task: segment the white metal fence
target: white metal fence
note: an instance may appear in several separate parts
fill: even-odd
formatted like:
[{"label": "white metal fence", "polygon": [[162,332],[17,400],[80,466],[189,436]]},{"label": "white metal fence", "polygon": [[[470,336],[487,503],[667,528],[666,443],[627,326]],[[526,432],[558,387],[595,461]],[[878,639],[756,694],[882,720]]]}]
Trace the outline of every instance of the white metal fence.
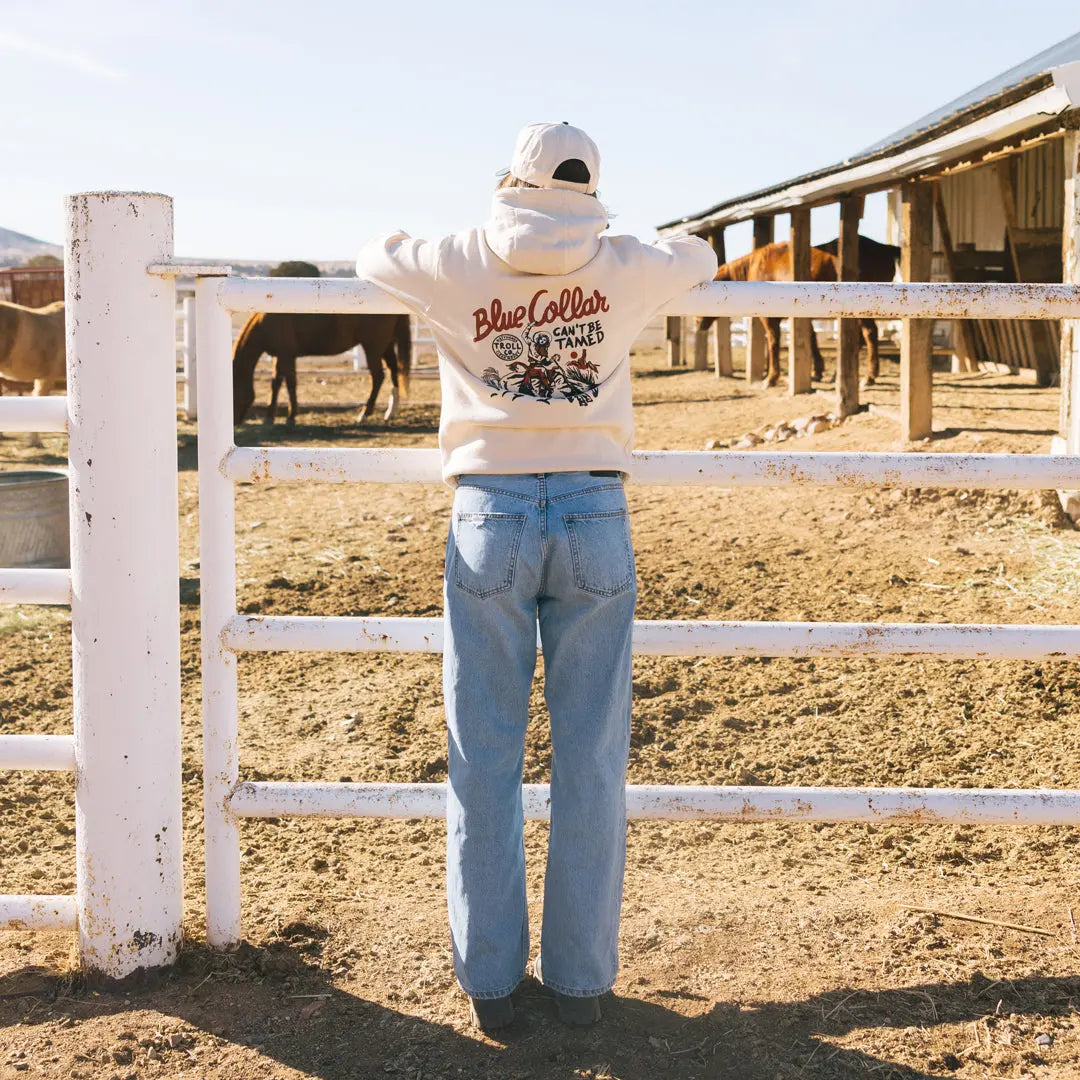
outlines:
[{"label": "white metal fence", "polygon": [[[405,309],[367,282],[344,279],[269,280],[217,277],[197,281],[198,349],[203,361],[199,439],[206,866],[208,934],[211,944],[227,948],[240,938],[240,854],[238,824],[242,818],[295,815],[408,817],[441,816],[445,813],[445,784],[239,782],[236,671],[238,653],[269,650],[441,652],[441,619],[239,616],[235,603],[234,481],[299,480],[322,482],[439,483],[439,454],[434,450],[245,448],[234,446],[227,363],[229,313],[250,311],[397,312]],[[1044,659],[1080,657],[1080,627],[671,621],[636,622],[634,653],[675,656],[833,656],[876,655]],[[1080,791],[630,786],[627,791],[629,816],[734,820],[958,820],[988,823],[1080,824]],[[922,487],[1072,488],[1080,483],[1080,458],[1067,456],[840,453],[636,453],[633,480],[648,484],[738,486],[907,484]],[[1068,286],[717,283],[698,287],[666,308],[668,314],[933,317],[1080,318],[1080,289]],[[548,817],[548,786],[528,785],[522,797],[528,817]]]},{"label": "white metal fence", "polygon": [[180,715],[175,328],[172,284],[147,274],[146,267],[172,256],[172,203],[166,196],[109,193],[74,196],[67,200],[67,398],[0,398],[0,431],[68,432],[71,570],[0,570],[0,600],[13,603],[71,605],[74,732],[70,735],[0,735],[0,769],[58,770],[75,773],[76,895],[0,895],[0,927],[76,928],[83,965],[116,978],[174,960],[182,926]]},{"label": "white metal fence", "polygon": [[[69,398],[0,401],[0,428],[61,431],[66,413],[70,444],[73,571],[0,571],[0,600],[73,604],[75,737],[8,736],[0,740],[0,768],[76,769],[77,897],[0,897],[0,920],[39,926],[78,925],[82,955],[88,964],[114,975],[172,960],[180,930],[179,618],[177,576],[174,326],[170,277],[195,272],[197,317],[204,783],[208,939],[227,947],[240,939],[240,819],[267,815],[440,817],[446,808],[444,784],[239,783],[237,664],[241,652],[266,649],[440,652],[442,620],[239,616],[236,607],[234,481],[287,480],[438,483],[438,459],[434,451],[237,448],[232,440],[230,311],[399,312],[402,306],[364,281],[335,279],[232,279],[216,268],[171,265],[171,203],[166,197],[111,193],[69,199]],[[955,821],[1006,824],[1080,824],[1080,791],[952,789],[629,786],[630,816],[720,820]],[[634,649],[637,654],[813,656],[889,655],[1043,660],[1080,658],[1079,626],[662,621],[635,623]],[[634,455],[634,480],[651,484],[741,486],[907,484],[921,486],[1080,489],[1079,435],[1066,456],[1004,455],[657,452]],[[670,314],[1080,319],[1080,287],[1065,285],[917,285],[721,283],[696,288],[664,309]],[[528,817],[547,817],[547,786],[528,785],[522,795]]]}]

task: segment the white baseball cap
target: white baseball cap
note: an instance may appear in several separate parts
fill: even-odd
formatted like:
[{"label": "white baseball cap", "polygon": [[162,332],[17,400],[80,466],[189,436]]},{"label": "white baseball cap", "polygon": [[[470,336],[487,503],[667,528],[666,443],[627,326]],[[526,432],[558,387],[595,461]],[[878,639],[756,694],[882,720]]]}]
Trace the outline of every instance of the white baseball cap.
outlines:
[{"label": "white baseball cap", "polygon": [[597,188],[599,172],[599,152],[594,142],[582,129],[564,123],[533,123],[522,128],[517,137],[509,171],[518,179],[541,188],[562,188],[594,195]]}]

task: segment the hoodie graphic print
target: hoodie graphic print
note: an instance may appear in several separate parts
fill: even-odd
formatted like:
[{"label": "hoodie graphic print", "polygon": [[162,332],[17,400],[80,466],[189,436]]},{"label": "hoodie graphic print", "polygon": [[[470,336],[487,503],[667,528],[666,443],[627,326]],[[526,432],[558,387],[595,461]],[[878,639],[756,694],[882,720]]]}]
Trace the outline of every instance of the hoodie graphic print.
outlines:
[{"label": "hoodie graphic print", "polygon": [[714,277],[717,257],[702,239],[683,238],[647,245],[630,236],[601,237],[608,218],[597,198],[568,190],[512,188],[495,192],[491,217],[485,225],[430,244],[398,232],[365,246],[357,260],[357,275],[382,287],[428,323],[438,351],[442,398],[439,439],[445,480],[469,473],[511,473],[609,469],[628,472],[633,439],[629,352],[634,340],[660,307],[695,284]]},{"label": "hoodie graphic print", "polygon": [[601,344],[605,337],[601,315],[611,311],[607,298],[596,288],[589,297],[580,286],[561,289],[556,300],[547,289],[538,289],[527,304],[508,310],[497,297],[487,306],[474,310],[476,334],[473,340],[478,343],[491,336],[491,350],[502,366],[486,368],[481,377],[494,391],[513,397],[526,395],[545,402],[559,397],[585,407],[599,395],[599,366],[588,358],[588,350]]}]

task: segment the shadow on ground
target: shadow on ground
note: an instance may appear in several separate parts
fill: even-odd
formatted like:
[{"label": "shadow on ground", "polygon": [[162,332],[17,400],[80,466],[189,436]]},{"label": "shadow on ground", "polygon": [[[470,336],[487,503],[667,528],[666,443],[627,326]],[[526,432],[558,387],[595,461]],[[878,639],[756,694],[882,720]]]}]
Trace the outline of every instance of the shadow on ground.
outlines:
[{"label": "shadow on ground", "polygon": [[[188,945],[175,970],[142,983],[97,990],[34,968],[21,969],[0,982],[0,1037],[31,1037],[36,1024],[72,1034],[80,1051],[56,1075],[89,1077],[154,1060],[171,1067],[199,1066],[192,1074],[207,1078],[270,1075],[274,1064],[323,1080],[389,1075],[430,1080],[460,1077],[651,1080],[658,1076],[771,1080],[790,1077],[824,1080],[871,1073],[900,1080],[928,1080],[970,1065],[990,1066],[989,1031],[997,1022],[1032,1016],[1034,1024],[1071,1013],[1080,994],[1080,978],[1033,978],[996,982],[977,976],[967,982],[926,984],[879,991],[840,988],[800,1001],[722,1002],[691,1017],[659,1003],[610,994],[604,1001],[604,1022],[590,1030],[569,1029],[558,1022],[548,992],[528,978],[515,994],[517,1019],[497,1040],[474,1033],[464,1025],[464,998],[455,998],[462,1022],[454,1026],[416,1017],[336,988],[315,962],[327,931],[296,923],[282,929],[280,940],[227,955]],[[863,1042],[900,1047],[907,1061],[920,1055],[909,1032],[930,1033],[938,1026],[978,1022],[986,1028],[988,1047],[970,1047],[974,1060],[941,1053],[915,1068],[893,1060],[893,1053],[837,1045],[852,1033],[864,1030]],[[141,1038],[136,1026],[145,1023],[147,1010],[183,1021],[186,1034]],[[1048,1064],[1032,1038],[1027,1049],[1010,1047],[1013,1067]],[[656,997],[679,1001],[692,1013],[703,999],[690,993],[660,992]]]}]

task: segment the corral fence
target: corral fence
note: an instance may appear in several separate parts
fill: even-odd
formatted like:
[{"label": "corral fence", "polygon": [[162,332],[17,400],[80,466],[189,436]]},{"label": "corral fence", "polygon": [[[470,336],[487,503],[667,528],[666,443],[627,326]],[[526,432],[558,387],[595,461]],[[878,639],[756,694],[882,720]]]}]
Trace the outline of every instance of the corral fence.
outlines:
[{"label": "corral fence", "polygon": [[[193,270],[171,263],[171,202],[165,196],[108,194],[69,198],[69,397],[0,402],[0,427],[68,431],[71,463],[72,571],[0,571],[0,599],[72,604],[75,736],[0,735],[0,767],[76,769],[77,897],[1,897],[0,919],[35,926],[77,925],[84,962],[115,976],[173,959],[180,932],[179,672],[173,277]],[[366,282],[353,279],[244,279],[221,267],[196,268],[196,337],[201,370],[198,386],[205,843],[208,935],[211,945],[229,948],[241,938],[239,821],[251,817],[312,816],[442,817],[447,799],[444,784],[239,782],[237,666],[241,653],[266,650],[441,652],[441,619],[240,615],[236,603],[234,483],[269,481],[439,483],[439,455],[433,450],[236,447],[230,393],[230,313],[258,311],[399,313],[401,305]],[[1080,659],[1080,626],[655,620],[635,623],[634,650],[637,655],[815,657],[900,655],[912,657],[1045,660]],[[1080,790],[761,787],[649,785],[626,789],[630,817],[694,820],[896,821],[1080,825]],[[1067,455],[724,452],[642,452],[633,458],[636,483],[730,487],[787,485],[1080,489],[1080,456],[1074,417]],[[1080,285],[717,283],[696,288],[663,308],[663,314],[901,318],[1062,318],[1080,327]],[[529,818],[548,818],[548,786],[525,785],[522,809]],[[131,378],[143,408],[133,418],[128,396],[111,392]]]},{"label": "corral fence", "polygon": [[28,307],[41,307],[64,298],[64,271],[62,267],[21,267],[17,268],[0,269],[0,300]]}]

